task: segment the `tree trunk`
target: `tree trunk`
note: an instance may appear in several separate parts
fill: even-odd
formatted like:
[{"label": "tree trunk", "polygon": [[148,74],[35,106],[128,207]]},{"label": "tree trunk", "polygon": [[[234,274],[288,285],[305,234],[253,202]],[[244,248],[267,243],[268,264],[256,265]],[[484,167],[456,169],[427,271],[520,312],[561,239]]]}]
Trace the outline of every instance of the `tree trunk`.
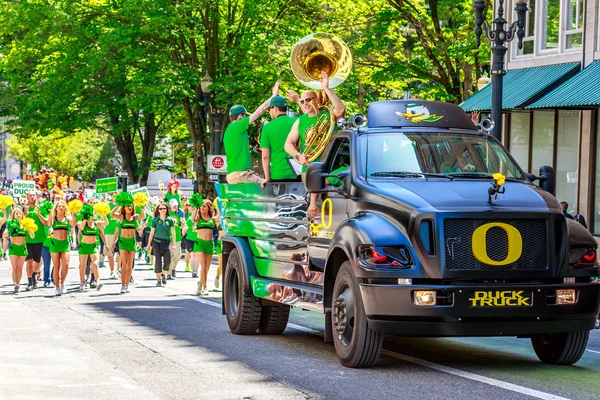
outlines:
[{"label": "tree trunk", "polygon": [[133,127],[123,123],[121,117],[115,113],[111,113],[111,124],[113,135],[117,149],[123,161],[123,167],[128,175],[129,182],[133,184],[138,183],[138,176],[137,171],[138,163],[133,141]]},{"label": "tree trunk", "polygon": [[157,130],[155,114],[151,112],[149,113],[144,113],[144,125],[143,136],[140,131],[142,147],[142,159],[137,172],[140,177],[140,186],[146,186],[155,149]]}]

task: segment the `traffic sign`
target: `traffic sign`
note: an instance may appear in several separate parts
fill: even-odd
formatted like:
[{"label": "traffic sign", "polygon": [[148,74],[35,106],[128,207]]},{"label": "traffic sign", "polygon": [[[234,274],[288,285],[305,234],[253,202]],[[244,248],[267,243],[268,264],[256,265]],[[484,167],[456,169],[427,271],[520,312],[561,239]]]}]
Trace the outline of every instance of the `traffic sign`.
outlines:
[{"label": "traffic sign", "polygon": [[226,174],[227,168],[227,163],[225,155],[207,155],[207,172],[210,174]]},{"label": "traffic sign", "polygon": [[217,174],[210,174],[208,178],[209,182],[218,182],[219,180],[219,175]]}]

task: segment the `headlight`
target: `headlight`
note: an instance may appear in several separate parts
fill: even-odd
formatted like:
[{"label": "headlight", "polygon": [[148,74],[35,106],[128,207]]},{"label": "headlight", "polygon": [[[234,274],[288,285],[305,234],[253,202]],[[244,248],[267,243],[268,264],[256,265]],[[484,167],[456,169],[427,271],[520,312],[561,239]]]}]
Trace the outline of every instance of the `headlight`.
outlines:
[{"label": "headlight", "polygon": [[569,263],[575,268],[588,268],[593,267],[597,265],[597,255],[596,248],[589,248],[575,247],[570,250],[569,255]]},{"label": "headlight", "polygon": [[406,246],[390,247],[381,247],[369,245],[360,245],[358,249],[359,265],[364,268],[371,269],[386,268],[384,267],[395,268],[412,268],[412,258],[409,250]]}]

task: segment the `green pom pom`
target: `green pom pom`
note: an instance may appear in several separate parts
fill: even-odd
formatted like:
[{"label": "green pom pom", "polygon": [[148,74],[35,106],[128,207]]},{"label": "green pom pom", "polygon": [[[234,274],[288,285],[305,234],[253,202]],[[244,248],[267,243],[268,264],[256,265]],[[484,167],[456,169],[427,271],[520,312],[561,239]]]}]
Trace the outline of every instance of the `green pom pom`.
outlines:
[{"label": "green pom pom", "polygon": [[87,220],[91,217],[92,217],[94,213],[93,208],[94,207],[89,204],[85,204],[82,208],[81,210],[78,214],[78,220],[80,221]]},{"label": "green pom pom", "polygon": [[45,200],[41,202],[39,207],[40,211],[40,214],[45,217],[48,217],[51,211],[53,206],[52,202],[48,201],[49,200]]},{"label": "green pom pom", "polygon": [[197,209],[201,208],[202,205],[204,200],[202,196],[198,193],[195,193],[190,197],[189,201],[192,207],[196,208]]},{"label": "green pom pom", "polygon": [[126,192],[122,192],[117,195],[115,200],[117,205],[123,207],[127,207],[132,205],[134,200],[132,195],[130,193]]},{"label": "green pom pom", "polygon": [[11,219],[6,223],[7,227],[6,226],[9,236],[16,236],[21,228],[19,220],[15,219]]}]

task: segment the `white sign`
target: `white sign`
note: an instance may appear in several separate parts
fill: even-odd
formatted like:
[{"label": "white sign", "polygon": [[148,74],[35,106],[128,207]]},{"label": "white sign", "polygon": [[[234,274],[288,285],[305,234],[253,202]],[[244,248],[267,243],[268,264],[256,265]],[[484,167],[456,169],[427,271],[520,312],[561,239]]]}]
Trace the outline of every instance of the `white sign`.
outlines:
[{"label": "white sign", "polygon": [[35,191],[35,181],[15,180],[13,182],[13,195],[21,197],[25,197],[28,192],[32,190]]},{"label": "white sign", "polygon": [[18,164],[13,164],[11,168],[11,172],[15,174],[18,174],[20,171],[20,165]]},{"label": "white sign", "polygon": [[140,184],[138,183],[136,184],[128,185],[127,188],[128,192],[131,192],[135,190],[135,189],[139,189],[140,188]]},{"label": "white sign", "polygon": [[225,155],[207,155],[207,172],[210,174],[227,174],[227,161]]},{"label": "white sign", "polygon": [[210,174],[208,177],[209,182],[218,182],[219,180],[219,175],[217,174]]},{"label": "white sign", "polygon": [[144,211],[148,214],[153,214],[157,207],[160,201],[158,200],[155,201],[156,198],[150,197],[150,194],[147,187],[145,186],[140,188],[138,183],[137,185],[137,189],[136,187],[132,188],[128,186],[128,191],[131,195],[135,195],[137,193],[141,192],[146,194],[148,198],[148,201],[144,209]]},{"label": "white sign", "polygon": [[84,194],[86,199],[94,198],[95,199],[98,201],[102,201],[103,196],[104,195],[95,193],[95,190],[91,189],[85,189],[85,194]]},{"label": "white sign", "polygon": [[148,198],[148,202],[144,210],[147,214],[149,214],[153,216],[156,209],[159,205],[161,203],[161,199],[157,198],[159,197],[153,196],[155,197],[150,197]]}]

